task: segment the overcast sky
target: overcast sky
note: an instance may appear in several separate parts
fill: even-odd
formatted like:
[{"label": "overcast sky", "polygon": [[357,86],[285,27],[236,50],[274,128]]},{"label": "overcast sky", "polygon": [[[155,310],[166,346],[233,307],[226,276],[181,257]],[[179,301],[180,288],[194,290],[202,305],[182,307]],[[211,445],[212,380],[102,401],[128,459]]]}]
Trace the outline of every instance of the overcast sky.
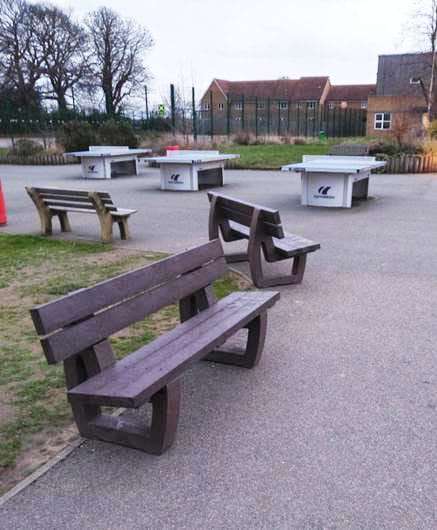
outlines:
[{"label": "overcast sky", "polygon": [[291,77],[329,75],[333,84],[375,83],[378,54],[397,53],[416,50],[419,46],[406,38],[405,27],[414,7],[414,0],[202,0],[104,0],[52,0],[55,4],[73,9],[74,16],[78,18],[103,5],[114,9],[124,17],[129,17],[148,28],[156,42],[146,61],[153,77],[149,84],[150,98],[157,104],[167,92],[171,82],[184,87],[187,94],[194,83],[199,98],[213,77],[234,80],[275,79],[284,76]]}]

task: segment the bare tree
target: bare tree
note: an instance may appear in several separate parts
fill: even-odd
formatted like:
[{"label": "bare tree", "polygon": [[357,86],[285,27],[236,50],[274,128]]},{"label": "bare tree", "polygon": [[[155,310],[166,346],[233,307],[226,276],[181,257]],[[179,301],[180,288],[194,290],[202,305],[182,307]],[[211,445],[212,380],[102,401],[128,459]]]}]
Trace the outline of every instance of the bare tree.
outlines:
[{"label": "bare tree", "polygon": [[35,43],[35,36],[32,30],[31,15],[28,4],[23,0],[0,0],[0,69],[2,73],[0,81],[3,89],[15,94],[17,105],[30,106],[38,106],[38,96],[37,83],[41,76],[40,66],[41,62]]},{"label": "bare tree", "polygon": [[435,113],[436,99],[435,89],[436,87],[437,59],[436,49],[437,47],[437,0],[416,0],[416,9],[413,18],[414,22],[413,27],[414,32],[419,34],[421,39],[425,40],[426,46],[426,51],[430,53],[430,75],[426,82],[421,78],[416,79],[421,84],[426,102],[428,116],[431,121]]},{"label": "bare tree", "polygon": [[57,100],[58,110],[67,110],[67,93],[75,87],[79,88],[84,85],[91,71],[91,67],[87,55],[87,33],[80,25],[73,23],[69,14],[54,6],[41,4],[29,5],[33,20],[33,31],[35,35],[41,59],[40,72],[49,79],[52,90],[48,93],[44,93],[44,98]]},{"label": "bare tree", "polygon": [[93,51],[95,67],[95,74],[104,93],[106,112],[111,115],[118,111],[127,98],[143,89],[143,85],[149,77],[144,62],[144,54],[154,44],[150,33],[130,20],[123,20],[116,12],[104,7],[89,14],[86,23],[88,28]]}]

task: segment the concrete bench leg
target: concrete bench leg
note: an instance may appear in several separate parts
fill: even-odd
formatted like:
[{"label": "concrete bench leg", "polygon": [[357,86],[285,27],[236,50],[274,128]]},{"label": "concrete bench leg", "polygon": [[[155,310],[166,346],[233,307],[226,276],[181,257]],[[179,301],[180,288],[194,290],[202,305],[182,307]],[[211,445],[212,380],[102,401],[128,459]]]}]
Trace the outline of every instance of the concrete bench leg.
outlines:
[{"label": "concrete bench leg", "polygon": [[57,214],[60,222],[61,230],[63,232],[72,232],[71,227],[67,212],[60,212]]}]

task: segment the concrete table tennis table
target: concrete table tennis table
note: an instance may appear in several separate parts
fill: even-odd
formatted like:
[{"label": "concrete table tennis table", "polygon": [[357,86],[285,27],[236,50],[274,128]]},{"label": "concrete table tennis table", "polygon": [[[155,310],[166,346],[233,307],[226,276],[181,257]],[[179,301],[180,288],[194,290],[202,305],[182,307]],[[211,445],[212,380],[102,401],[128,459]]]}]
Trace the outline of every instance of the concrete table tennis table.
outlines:
[{"label": "concrete table tennis table", "polygon": [[84,178],[101,179],[110,179],[118,176],[139,175],[139,157],[145,157],[151,153],[151,149],[131,149],[126,146],[90,146],[88,151],[80,151],[65,153],[67,155],[76,157],[81,159],[82,174]]},{"label": "concrete table tennis table", "polygon": [[161,189],[172,191],[198,191],[201,187],[218,186],[223,186],[223,174],[224,164],[226,160],[239,158],[239,154],[222,154],[218,151],[204,150],[197,151],[193,150],[168,150],[166,156],[154,157],[146,159],[154,161],[160,165]]},{"label": "concrete table tennis table", "polygon": [[353,198],[367,199],[370,173],[372,169],[380,168],[385,166],[385,161],[377,161],[375,157],[363,156],[330,156],[304,155],[301,163],[290,164],[282,167],[282,171],[291,171],[300,173],[302,186],[301,204],[307,206],[338,207],[351,208]]}]

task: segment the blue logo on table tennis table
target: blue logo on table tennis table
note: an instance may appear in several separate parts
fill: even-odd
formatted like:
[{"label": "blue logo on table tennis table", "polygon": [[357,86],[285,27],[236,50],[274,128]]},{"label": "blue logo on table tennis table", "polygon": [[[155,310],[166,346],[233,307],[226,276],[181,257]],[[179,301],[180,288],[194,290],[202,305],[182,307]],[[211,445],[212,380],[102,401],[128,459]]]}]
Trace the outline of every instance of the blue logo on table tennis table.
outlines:
[{"label": "blue logo on table tennis table", "polygon": [[179,180],[180,176],[180,174],[176,173],[177,174],[173,174],[170,176],[170,180],[169,183],[174,184],[183,184],[184,182]]},{"label": "blue logo on table tennis table", "polygon": [[318,193],[326,196],[331,188],[331,186],[322,186],[318,189]]}]

